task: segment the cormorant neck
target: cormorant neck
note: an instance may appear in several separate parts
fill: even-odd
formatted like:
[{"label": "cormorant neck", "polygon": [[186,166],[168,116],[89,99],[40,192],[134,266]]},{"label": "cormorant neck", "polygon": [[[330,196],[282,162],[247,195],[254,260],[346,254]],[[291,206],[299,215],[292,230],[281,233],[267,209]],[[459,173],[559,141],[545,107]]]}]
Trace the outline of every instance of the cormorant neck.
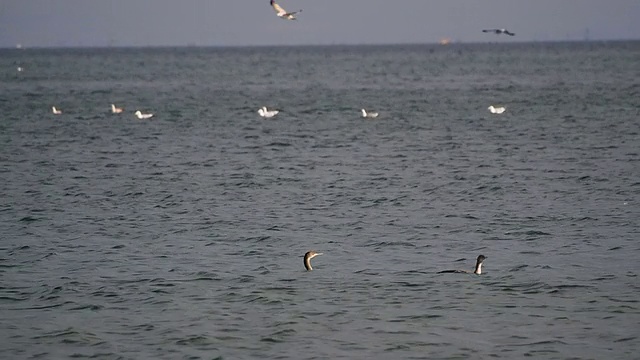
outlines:
[{"label": "cormorant neck", "polygon": [[482,270],[482,262],[477,262],[474,272],[474,274],[480,275]]}]

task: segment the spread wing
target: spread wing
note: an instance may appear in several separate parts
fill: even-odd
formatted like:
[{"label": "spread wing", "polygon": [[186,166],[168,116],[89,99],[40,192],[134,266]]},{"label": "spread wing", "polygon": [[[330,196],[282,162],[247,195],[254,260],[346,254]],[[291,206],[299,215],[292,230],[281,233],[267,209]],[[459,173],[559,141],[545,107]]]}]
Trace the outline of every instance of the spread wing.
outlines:
[{"label": "spread wing", "polygon": [[286,14],[286,11],[278,4],[273,0],[271,0],[270,3],[271,5],[278,15],[282,15]]}]

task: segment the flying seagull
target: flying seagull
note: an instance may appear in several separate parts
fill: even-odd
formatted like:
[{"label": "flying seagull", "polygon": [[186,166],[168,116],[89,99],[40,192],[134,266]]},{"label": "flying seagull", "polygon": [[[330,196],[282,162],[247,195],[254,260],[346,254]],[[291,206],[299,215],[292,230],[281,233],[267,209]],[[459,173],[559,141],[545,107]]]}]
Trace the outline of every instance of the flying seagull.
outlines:
[{"label": "flying seagull", "polygon": [[270,0],[270,3],[273,8],[276,12],[278,17],[288,20],[296,20],[295,14],[302,12],[302,10],[299,10],[295,12],[288,12],[285,10],[278,4],[273,0]]},{"label": "flying seagull", "polygon": [[506,29],[485,29],[481,31],[485,33],[494,33],[498,35],[503,34],[510,35],[508,36],[513,36],[516,34],[511,32]]}]

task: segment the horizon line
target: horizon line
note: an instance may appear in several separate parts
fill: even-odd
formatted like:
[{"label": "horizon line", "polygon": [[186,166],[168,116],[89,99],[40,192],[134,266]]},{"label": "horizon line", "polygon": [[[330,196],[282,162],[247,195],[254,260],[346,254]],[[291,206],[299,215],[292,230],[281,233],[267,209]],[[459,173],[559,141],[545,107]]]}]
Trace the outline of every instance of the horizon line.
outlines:
[{"label": "horizon line", "polygon": [[499,41],[456,41],[452,40],[445,44],[437,42],[423,42],[371,43],[329,43],[307,44],[258,44],[236,45],[210,45],[188,44],[164,45],[95,45],[55,46],[25,46],[21,43],[14,46],[0,46],[0,50],[6,50],[51,49],[122,49],[145,48],[253,48],[276,47],[324,47],[365,46],[432,46],[443,47],[459,45],[472,45],[489,44],[512,45],[553,43],[593,43],[616,42],[639,42],[640,38],[636,39],[573,39],[557,40]]}]

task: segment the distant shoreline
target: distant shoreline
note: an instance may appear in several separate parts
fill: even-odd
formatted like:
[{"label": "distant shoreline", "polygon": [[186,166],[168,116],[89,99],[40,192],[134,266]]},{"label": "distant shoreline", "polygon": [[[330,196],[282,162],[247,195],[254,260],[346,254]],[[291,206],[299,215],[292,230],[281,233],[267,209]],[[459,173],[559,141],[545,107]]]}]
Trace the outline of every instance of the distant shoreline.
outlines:
[{"label": "distant shoreline", "polygon": [[229,49],[266,48],[311,48],[334,47],[388,47],[399,46],[403,47],[412,46],[440,47],[485,45],[489,44],[498,45],[505,45],[513,46],[539,44],[592,44],[615,43],[631,43],[640,42],[640,39],[607,39],[597,40],[593,39],[589,40],[555,40],[533,41],[519,41],[515,40],[503,41],[493,39],[495,41],[471,42],[464,42],[453,40],[447,44],[431,43],[375,43],[353,44],[347,43],[341,44],[337,43],[327,44],[311,44],[277,45],[267,44],[245,45],[198,45],[194,44],[180,45],[163,45],[129,46],[125,45],[119,46],[25,46],[18,48],[14,47],[0,47],[0,51],[16,51],[35,50],[58,49],[183,49]]}]

